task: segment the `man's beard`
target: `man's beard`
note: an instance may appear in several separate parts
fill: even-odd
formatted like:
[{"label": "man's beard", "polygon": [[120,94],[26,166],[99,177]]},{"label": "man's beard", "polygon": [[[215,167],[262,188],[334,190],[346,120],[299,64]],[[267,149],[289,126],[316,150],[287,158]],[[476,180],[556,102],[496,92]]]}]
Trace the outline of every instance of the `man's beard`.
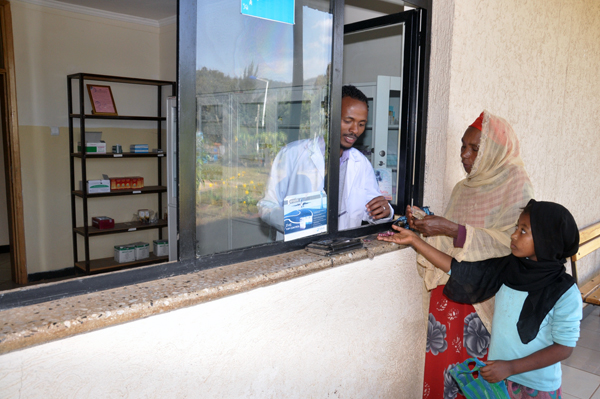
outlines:
[{"label": "man's beard", "polygon": [[352,148],[357,141],[359,137],[359,136],[352,134],[347,134],[342,136],[353,137],[355,139],[353,144],[349,147],[344,147],[340,142],[340,147],[342,150],[346,150]]}]

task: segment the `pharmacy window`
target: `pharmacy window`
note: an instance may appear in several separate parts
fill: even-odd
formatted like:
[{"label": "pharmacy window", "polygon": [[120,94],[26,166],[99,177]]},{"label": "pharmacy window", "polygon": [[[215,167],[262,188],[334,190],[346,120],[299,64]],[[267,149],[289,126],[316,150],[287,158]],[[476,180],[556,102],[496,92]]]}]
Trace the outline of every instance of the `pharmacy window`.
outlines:
[{"label": "pharmacy window", "polygon": [[[103,290],[297,250],[316,240],[363,236],[388,229],[394,218],[403,214],[407,204],[422,205],[427,99],[429,0],[411,0],[412,8],[402,1],[352,2],[317,0],[279,0],[275,1],[223,0],[208,1],[180,0],[178,14],[178,55],[177,96],[168,99],[166,128],[169,153],[167,170],[169,263],[125,270],[120,273],[103,273],[95,278],[45,286],[4,296],[4,307],[20,306],[58,298]],[[359,128],[345,127],[348,111],[342,93],[349,84],[362,93],[357,100],[363,116],[352,116]],[[364,210],[366,200],[381,196],[386,209],[381,218],[371,218]]]},{"label": "pharmacy window", "polygon": [[[210,2],[183,2],[182,12],[189,24],[180,26],[179,175],[179,254],[181,259],[197,259],[200,265],[225,262],[235,252],[252,257],[299,248],[314,240],[330,237],[364,235],[391,222],[412,201],[419,204],[422,155],[417,149],[422,143],[420,135],[423,98],[423,48],[419,42],[425,25],[423,9],[406,11],[403,5],[388,3],[387,13],[323,0],[278,1],[276,7],[246,0],[221,0]],[[351,85],[359,90],[365,114],[358,130],[344,128],[346,100],[342,98],[342,86]],[[379,196],[380,215],[373,215],[365,210],[365,204]],[[343,26],[337,21],[347,19]]]}]

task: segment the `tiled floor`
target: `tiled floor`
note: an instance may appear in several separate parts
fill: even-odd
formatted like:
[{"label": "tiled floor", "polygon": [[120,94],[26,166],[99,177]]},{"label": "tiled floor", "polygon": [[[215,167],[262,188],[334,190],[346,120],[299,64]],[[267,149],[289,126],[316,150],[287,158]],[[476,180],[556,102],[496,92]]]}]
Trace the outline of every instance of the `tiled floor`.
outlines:
[{"label": "tiled floor", "polygon": [[592,312],[587,315],[582,322],[581,327],[581,336],[573,353],[566,361],[562,362],[563,378],[562,384],[563,394],[563,399],[600,399],[600,307],[595,306]]}]

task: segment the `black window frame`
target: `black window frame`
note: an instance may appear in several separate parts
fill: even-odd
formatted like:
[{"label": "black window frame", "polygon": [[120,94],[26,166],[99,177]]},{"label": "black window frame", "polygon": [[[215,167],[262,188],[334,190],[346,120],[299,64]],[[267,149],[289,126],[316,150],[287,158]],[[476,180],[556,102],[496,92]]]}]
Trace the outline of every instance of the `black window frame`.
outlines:
[{"label": "black window frame", "polygon": [[[284,253],[300,249],[310,242],[316,240],[314,236],[286,242],[276,242],[209,255],[197,257],[195,239],[196,230],[195,205],[195,166],[195,148],[191,146],[182,146],[177,149],[179,156],[178,222],[179,230],[178,261],[90,276],[83,278],[75,278],[51,284],[42,284],[25,289],[0,292],[0,310],[24,306],[141,283]],[[398,184],[398,190],[403,186],[402,206],[395,207],[396,214],[404,214],[403,205],[409,203],[411,198],[415,205],[422,205],[424,175],[430,44],[431,0],[413,0],[403,3],[416,9],[409,20],[402,20],[412,32],[411,41],[405,43],[405,56],[416,57],[416,61],[409,70],[403,73],[403,119],[401,128],[408,132],[406,144],[415,151],[403,151],[403,161],[411,178],[411,183]],[[192,0],[178,0],[178,66],[177,70],[178,98],[178,144],[183,141],[194,142],[196,129],[195,122],[196,107],[195,90],[195,40],[196,2]],[[398,23],[398,19],[392,15],[380,17],[379,21],[361,22],[344,26],[343,18],[345,1],[332,0],[333,29],[331,93],[341,93],[342,83],[343,43],[344,33],[369,28],[369,23],[390,21],[390,25]],[[338,201],[330,201],[328,205],[328,234],[316,236],[332,238],[364,236],[388,229],[391,223],[364,226],[350,230],[338,231]],[[341,95],[331,95],[330,148],[339,148],[341,115]],[[329,156],[328,174],[335,177],[328,180],[328,198],[338,198],[339,151],[332,151]]]}]

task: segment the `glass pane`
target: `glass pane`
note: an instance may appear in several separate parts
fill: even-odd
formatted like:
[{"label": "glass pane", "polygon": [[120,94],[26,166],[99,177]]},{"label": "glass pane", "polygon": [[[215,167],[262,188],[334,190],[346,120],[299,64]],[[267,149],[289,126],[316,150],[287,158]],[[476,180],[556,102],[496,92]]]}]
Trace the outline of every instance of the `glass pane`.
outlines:
[{"label": "glass pane", "polygon": [[[366,27],[370,21],[373,25],[360,31],[349,33],[344,36],[344,61],[343,82],[355,85],[368,97],[369,112],[365,131],[353,146],[367,157],[374,170],[380,193],[392,204],[398,206],[404,197],[405,185],[401,185],[399,194],[398,183],[410,178],[405,167],[407,146],[407,132],[401,131],[400,127],[408,116],[402,114],[402,88],[404,61],[405,25],[400,15],[396,14],[398,23],[391,25],[378,25],[377,21],[367,19],[374,17],[368,11],[370,4],[366,2],[360,4],[365,10],[354,10],[349,22],[361,21]],[[376,60],[366,68],[364,63],[357,61],[363,59]],[[400,205],[397,210],[401,214],[405,213]]]},{"label": "glass pane", "polygon": [[377,76],[375,82],[369,83],[357,83],[356,86],[367,96],[369,105],[367,125],[364,132],[354,145],[371,163],[374,169],[380,192],[385,198],[393,204],[398,204],[397,182],[399,168],[403,174],[403,169],[399,167],[399,156],[402,137],[400,130],[400,122],[402,118],[401,83],[400,77],[388,76]]},{"label": "glass pane", "polygon": [[[238,0],[198,2],[197,22],[196,91],[197,106],[196,163],[197,188],[196,194],[197,255],[203,255],[256,245],[276,240],[289,240],[326,231],[326,196],[323,191],[326,166],[325,145],[328,141],[328,90],[330,79],[332,20],[329,1],[301,0],[290,2],[294,16],[293,24],[245,15],[240,12],[240,7],[251,3]],[[287,2],[279,2],[279,7],[284,8]]]}]

